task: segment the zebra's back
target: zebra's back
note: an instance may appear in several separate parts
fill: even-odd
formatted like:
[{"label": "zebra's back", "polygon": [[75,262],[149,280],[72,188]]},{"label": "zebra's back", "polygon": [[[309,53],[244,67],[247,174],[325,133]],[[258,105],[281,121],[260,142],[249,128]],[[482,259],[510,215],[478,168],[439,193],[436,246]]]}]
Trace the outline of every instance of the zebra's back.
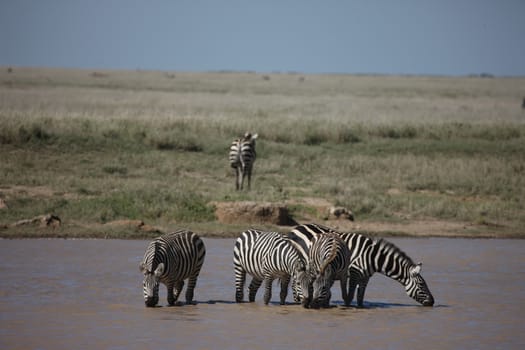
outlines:
[{"label": "zebra's back", "polygon": [[243,139],[240,145],[240,160],[243,166],[247,168],[252,166],[256,159],[256,155],[255,140],[257,138],[257,134],[253,135],[249,135],[251,137]]},{"label": "zebra's back", "polygon": [[244,285],[247,273],[253,277],[249,287],[250,290],[249,301],[253,303],[257,291],[262,282],[265,281],[265,294],[264,301],[267,305],[271,297],[271,287],[272,281],[276,278],[281,279],[281,292],[280,296],[281,304],[285,303],[289,281],[291,277],[298,280],[303,288],[307,284],[306,263],[293,244],[283,235],[277,232],[266,232],[252,229],[242,232],[235,242],[233,258],[236,284],[236,302],[242,302],[244,295]]},{"label": "zebra's back", "polygon": [[357,263],[359,258],[368,247],[374,243],[374,240],[368,236],[356,233],[352,233],[340,232],[331,228],[321,225],[312,223],[295,226],[286,236],[293,241],[298,247],[304,256],[308,256],[308,253],[313,243],[320,235],[333,234],[339,235],[346,244],[350,253],[350,264],[352,265]]},{"label": "zebra's back", "polygon": [[188,279],[188,284],[186,292],[186,301],[191,304],[193,297],[193,293],[197,280],[199,274],[205,259],[206,251],[204,243],[198,235],[190,231],[184,230],[169,233],[156,238],[149,243],[140,266],[140,270],[144,273],[144,296],[147,306],[154,306],[158,301],[158,284],[162,283],[166,285],[168,293],[168,302],[171,306],[176,301],[184,284],[184,280]]},{"label": "zebra's back", "polygon": [[279,253],[278,250],[286,248],[286,243],[282,234],[277,232],[268,232],[251,229],[241,233],[240,237],[236,241],[234,248],[234,265],[241,267],[248,273],[253,276],[260,279],[264,279],[264,267],[263,263],[270,257]]},{"label": "zebra's back", "polygon": [[[167,269],[165,275],[161,276],[161,282],[171,279],[178,280],[185,279],[199,271],[203,265],[206,253],[205,247],[203,241],[196,233],[186,230],[181,230],[170,233],[157,237],[150,245],[152,247],[156,245],[161,253],[156,259],[164,259]],[[145,258],[148,256],[147,251]],[[154,259],[150,261],[156,261]]]},{"label": "zebra's back", "polygon": [[241,156],[240,148],[241,150],[240,144],[240,140],[238,139],[234,139],[236,140],[233,140],[230,146],[229,157],[230,166],[233,168],[237,168],[240,164],[240,154]]}]

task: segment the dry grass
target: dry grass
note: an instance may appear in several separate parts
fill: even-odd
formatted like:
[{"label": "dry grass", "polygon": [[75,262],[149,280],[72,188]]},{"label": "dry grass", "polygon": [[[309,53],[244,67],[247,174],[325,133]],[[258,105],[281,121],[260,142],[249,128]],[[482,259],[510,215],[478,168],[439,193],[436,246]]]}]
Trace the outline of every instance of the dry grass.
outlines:
[{"label": "dry grass", "polygon": [[[383,221],[398,222],[429,218],[495,225],[497,229],[523,234],[525,218],[525,112],[521,108],[525,79],[498,78],[490,79],[468,78],[273,74],[264,76],[256,73],[193,73],[138,71],[102,71],[14,68],[12,72],[0,67],[0,158],[0,197],[8,203],[9,209],[0,209],[0,223],[4,224],[49,212],[55,212],[70,224],[67,229],[124,218],[141,219],[156,226],[214,226],[213,210],[206,205],[209,201],[248,200],[280,201],[306,197],[317,197],[351,208],[359,221]],[[260,138],[252,192],[234,193],[234,178],[227,162],[229,141],[247,130],[259,132]],[[47,188],[49,195],[32,195],[32,188]],[[26,193],[13,191],[17,186],[27,188]]]}]

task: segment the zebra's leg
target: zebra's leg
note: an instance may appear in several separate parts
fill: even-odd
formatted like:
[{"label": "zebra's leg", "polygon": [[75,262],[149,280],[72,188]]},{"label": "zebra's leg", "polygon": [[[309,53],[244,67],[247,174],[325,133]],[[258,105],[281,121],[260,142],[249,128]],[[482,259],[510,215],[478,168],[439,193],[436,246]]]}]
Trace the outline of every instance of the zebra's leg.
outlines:
[{"label": "zebra's leg", "polygon": [[239,266],[235,266],[235,277],[236,291],[235,296],[237,304],[238,303],[242,302],[244,297],[244,288],[246,277],[246,271],[245,271]]},{"label": "zebra's leg", "polygon": [[248,184],[248,190],[252,189],[251,188],[251,176],[252,170],[251,165],[250,167],[246,169],[246,172]]},{"label": "zebra's leg", "polygon": [[186,302],[186,304],[195,304],[193,301],[194,294],[194,290],[197,282],[198,275],[194,275],[196,276],[192,276],[188,279],[188,283],[185,296]]},{"label": "zebra's leg", "polygon": [[348,292],[348,279],[346,274],[343,275],[345,276],[341,276],[340,284],[341,286],[341,292],[345,307],[346,306],[350,306],[351,300],[349,299]]},{"label": "zebra's leg", "polygon": [[294,302],[298,303],[301,302],[301,297],[299,293],[299,289],[297,288],[300,288],[297,283],[297,282],[293,277],[292,280],[292,285],[291,285],[293,296]]},{"label": "zebra's leg", "polygon": [[364,298],[365,292],[369,279],[370,278],[362,278],[361,280],[360,278],[359,284],[357,290],[357,306],[361,308],[364,306]]},{"label": "zebra's leg", "polygon": [[267,305],[271,299],[272,293],[272,284],[274,279],[271,277],[266,277],[264,280],[265,284],[265,288],[264,301],[265,305]]},{"label": "zebra's leg", "polygon": [[251,282],[249,286],[249,302],[254,302],[256,294],[259,288],[263,281],[254,277]]},{"label": "zebra's leg", "polygon": [[184,285],[184,281],[182,280],[180,281],[175,282],[173,290],[174,292],[174,296],[173,303],[177,302],[177,301],[182,290]]},{"label": "zebra's leg", "polygon": [[285,276],[287,277],[282,277],[280,281],[281,283],[280,299],[280,303],[281,305],[285,305],[285,301],[288,293],[288,288],[290,280],[290,276]]},{"label": "zebra's leg", "polygon": [[327,292],[327,294],[326,298],[321,306],[321,307],[325,308],[329,308],[330,307],[331,293],[331,289],[329,288]]},{"label": "zebra's leg", "polygon": [[240,166],[238,166],[235,168],[236,176],[235,184],[236,186],[236,190],[238,190],[242,189],[241,186],[240,180],[241,178],[241,170]]},{"label": "zebra's leg", "polygon": [[350,302],[350,305],[353,300],[355,293],[356,288],[358,283],[358,278],[359,278],[357,274],[351,270],[350,269],[349,277],[348,288],[348,292],[349,304]]},{"label": "zebra's leg", "polygon": [[242,166],[238,168],[239,170],[239,182],[240,190],[243,190],[244,179],[245,173],[245,168]]},{"label": "zebra's leg", "polygon": [[175,304],[176,299],[174,295],[174,283],[171,283],[166,285],[167,289],[167,300],[169,305],[172,306]]}]

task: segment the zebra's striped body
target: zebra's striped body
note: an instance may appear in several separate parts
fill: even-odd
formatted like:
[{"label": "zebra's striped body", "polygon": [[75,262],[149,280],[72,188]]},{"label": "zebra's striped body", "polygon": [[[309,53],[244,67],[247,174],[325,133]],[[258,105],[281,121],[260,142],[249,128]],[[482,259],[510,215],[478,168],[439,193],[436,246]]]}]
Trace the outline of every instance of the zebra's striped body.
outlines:
[{"label": "zebra's striped body", "polygon": [[236,177],[236,190],[243,190],[244,178],[247,177],[248,185],[249,190],[251,186],[251,177],[253,165],[256,159],[255,141],[259,134],[246,133],[243,138],[234,140],[231,145],[229,155],[230,166],[235,169]]},{"label": "zebra's striped body", "polygon": [[[420,274],[421,264],[415,264],[406,254],[393,244],[383,239],[375,240],[367,236],[355,233],[341,233],[326,227],[314,224],[306,224],[295,227],[287,236],[294,240],[300,246],[307,250],[315,237],[329,233],[337,233],[346,242],[351,254],[351,262],[349,270],[349,287],[348,294],[350,302],[352,301],[357,287],[357,306],[362,308],[366,288],[370,277],[377,271],[401,283],[409,296],[425,306],[430,306],[434,305],[434,299],[424,279]],[[294,295],[299,293],[295,293],[296,288],[294,288]]]},{"label": "zebra's striped body", "polygon": [[350,253],[346,244],[337,234],[325,234],[316,236],[313,241],[308,253],[308,263],[310,278],[313,280],[312,285],[312,297],[309,306],[314,308],[321,307],[329,307],[331,296],[330,290],[335,280],[340,280],[341,286],[341,291],[344,302],[347,307],[350,303],[347,293],[347,277],[350,260]]},{"label": "zebra's striped body", "polygon": [[244,297],[244,287],[246,279],[246,273],[250,274],[253,278],[249,286],[249,301],[254,302],[256,294],[263,281],[265,282],[265,288],[264,303],[268,304],[271,298],[271,287],[274,279],[279,278],[281,283],[280,303],[284,304],[286,299],[290,277],[299,283],[302,288],[308,286],[305,261],[295,247],[285,236],[280,233],[274,232],[266,232],[252,229],[243,232],[236,241],[234,248],[234,256],[233,260],[234,264],[236,289],[236,302],[242,302]]},{"label": "zebra's striped body", "polygon": [[159,283],[163,283],[167,289],[167,299],[169,305],[174,305],[177,300],[184,285],[184,280],[188,278],[188,283],[186,291],[186,303],[190,304],[193,300],[194,291],[199,273],[204,262],[206,252],[204,244],[198,235],[192,232],[184,230],[175,232],[160,236],[150,242],[145,252],[144,257],[139,266],[140,270],[144,275],[143,286],[145,304],[149,307],[154,307],[158,302]]}]

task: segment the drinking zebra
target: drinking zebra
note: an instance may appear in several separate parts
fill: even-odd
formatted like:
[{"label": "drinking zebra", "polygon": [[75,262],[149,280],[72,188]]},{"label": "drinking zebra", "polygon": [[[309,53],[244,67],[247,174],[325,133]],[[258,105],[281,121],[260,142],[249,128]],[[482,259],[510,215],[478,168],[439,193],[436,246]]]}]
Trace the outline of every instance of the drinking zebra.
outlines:
[{"label": "drinking zebra", "polygon": [[[308,292],[308,282],[306,270],[306,263],[295,247],[283,234],[275,232],[265,232],[253,229],[241,233],[240,237],[235,242],[233,259],[234,265],[236,291],[235,298],[238,303],[243,301],[244,295],[244,287],[246,279],[246,273],[250,274],[253,278],[249,286],[249,301],[254,302],[257,291],[264,280],[265,284],[264,304],[268,304],[271,298],[272,281],[279,277],[281,286],[280,297],[280,305],[284,304],[288,291],[288,285],[291,278],[298,283],[300,288],[305,288]],[[304,302],[309,295],[306,291],[304,299]]]},{"label": "drinking zebra", "polygon": [[185,296],[187,304],[191,304],[193,299],[196,282],[205,258],[205,247],[203,242],[198,235],[190,231],[184,230],[175,232],[160,236],[150,242],[146,250],[142,261],[139,266],[140,270],[144,275],[143,285],[144,299],[147,307],[154,307],[158,302],[159,282],[164,284],[167,289],[167,300],[169,305],[174,305],[177,300],[184,285],[184,280],[188,278],[188,283]]},{"label": "drinking zebra", "polygon": [[[337,279],[341,282],[341,293],[346,306],[350,305],[347,292],[347,283],[348,267],[350,263],[350,253],[345,243],[337,234],[326,234],[315,237],[311,246],[308,252],[308,270],[311,286],[308,295],[312,297],[305,303],[307,307],[317,308],[322,307],[329,307],[332,294],[329,290]],[[300,293],[304,292],[306,288],[302,287]],[[295,293],[293,297],[298,297]]]},{"label": "drinking zebra", "polygon": [[230,166],[235,169],[236,177],[236,190],[243,190],[244,179],[245,175],[247,178],[249,190],[251,186],[251,177],[253,165],[256,159],[255,141],[259,135],[246,132],[243,138],[234,140],[231,145],[229,154]]},{"label": "drinking zebra", "polygon": [[[302,249],[307,251],[315,237],[329,233],[336,233],[345,241],[351,253],[349,273],[349,286],[348,293],[349,301],[352,302],[357,287],[357,307],[363,307],[364,295],[370,277],[377,271],[397,281],[405,286],[406,294],[424,306],[433,306],[434,299],[424,279],[421,275],[421,263],[415,264],[403,251],[393,244],[383,239],[375,240],[367,236],[355,233],[341,233],[329,228],[315,224],[306,224],[295,227],[287,236],[296,242]],[[300,289],[293,286],[295,299],[300,297]]]},{"label": "drinking zebra", "polygon": [[[346,244],[337,234],[330,233],[316,236],[313,241],[308,253],[308,264],[310,277],[313,281],[312,286],[312,296],[309,300],[308,306],[313,308],[324,307],[329,307],[331,296],[330,290],[335,280],[340,280],[342,297],[346,306],[350,305],[347,292],[347,277],[350,260],[350,253]],[[301,288],[303,292],[306,289]]]}]

